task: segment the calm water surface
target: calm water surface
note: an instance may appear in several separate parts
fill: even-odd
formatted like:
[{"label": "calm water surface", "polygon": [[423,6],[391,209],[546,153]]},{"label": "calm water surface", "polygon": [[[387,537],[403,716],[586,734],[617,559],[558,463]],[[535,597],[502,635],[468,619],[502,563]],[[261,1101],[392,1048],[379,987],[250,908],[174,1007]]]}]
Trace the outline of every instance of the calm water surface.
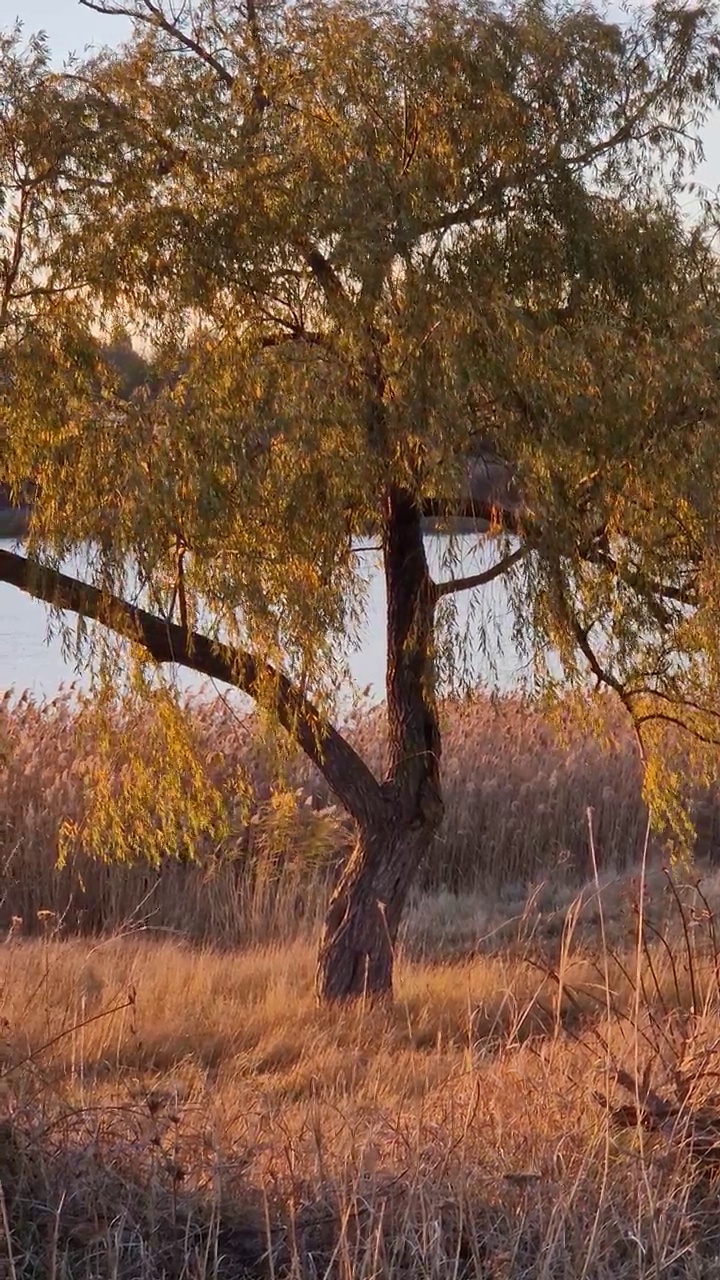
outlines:
[{"label": "calm water surface", "polygon": [[[64,655],[56,623],[45,606],[10,586],[0,583],[0,689],[30,690],[36,697],[53,697],[61,685],[82,679],[71,658]],[[522,681],[523,667],[511,639],[512,617],[502,583],[498,580],[479,592],[463,593],[457,597],[460,622],[475,639],[482,633],[489,637],[488,647],[492,660],[474,642],[471,666],[480,683],[505,689]],[[369,687],[371,698],[380,699],[384,696],[385,634],[385,604],[384,581],[378,570],[374,552],[359,552],[369,583],[368,609],[358,648],[351,652],[350,663],[354,681],[362,690]],[[481,543],[473,535],[460,538],[462,562],[450,571],[441,564],[447,552],[447,539],[432,536],[426,540],[433,572],[440,578],[476,572],[493,562],[497,552]],[[179,672],[178,679],[183,688],[209,690],[209,682],[186,672]]]}]

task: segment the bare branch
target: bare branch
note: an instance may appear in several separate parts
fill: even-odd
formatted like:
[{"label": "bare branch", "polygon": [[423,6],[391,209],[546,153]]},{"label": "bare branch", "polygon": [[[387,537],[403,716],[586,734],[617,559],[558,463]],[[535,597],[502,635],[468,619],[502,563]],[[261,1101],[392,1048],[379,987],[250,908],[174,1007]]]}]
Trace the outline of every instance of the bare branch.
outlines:
[{"label": "bare branch", "polygon": [[175,664],[238,688],[256,700],[271,696],[280,722],[294,738],[323,775],[334,793],[357,821],[366,822],[381,815],[383,806],[381,786],[348,742],[284,674],[246,652],[164,620],[120,598],[18,554],[0,548],[0,580],[55,607],[95,621],[141,647],[159,664]]},{"label": "bare branch", "polygon": [[181,28],[178,23],[167,18],[160,7],[151,0],[139,0],[137,5],[131,5],[107,3],[103,0],[79,0],[82,6],[104,15],[125,17],[145,23],[165,32],[187,50],[193,53],[215,72],[223,83],[229,88],[233,87],[235,78],[212,52]]},{"label": "bare branch", "polygon": [[447,595],[484,586],[506,573],[516,564],[526,556],[529,550],[529,545],[525,544],[494,564],[490,569],[462,578],[434,584],[434,595],[436,600]]}]

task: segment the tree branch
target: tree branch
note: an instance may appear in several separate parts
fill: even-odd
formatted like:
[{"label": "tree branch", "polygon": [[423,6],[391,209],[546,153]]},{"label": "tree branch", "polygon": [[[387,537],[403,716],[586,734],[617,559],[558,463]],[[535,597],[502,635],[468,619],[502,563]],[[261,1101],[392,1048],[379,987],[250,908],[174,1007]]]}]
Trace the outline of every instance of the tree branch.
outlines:
[{"label": "tree branch", "polygon": [[640,685],[632,688],[628,693],[633,697],[647,697],[655,699],[671,706],[681,705],[685,709],[696,712],[703,716],[720,721],[720,709],[707,706],[682,694],[673,696],[651,685]]},{"label": "tree branch", "polygon": [[340,280],[329,261],[317,247],[304,236],[297,236],[295,245],[330,303],[347,302],[347,297]]},{"label": "tree branch", "polygon": [[617,693],[628,709],[628,694],[622,683],[602,666],[589,641],[588,631],[582,627],[578,620],[572,615],[571,620],[572,630],[577,644],[588,664],[599,685],[603,684]]},{"label": "tree branch", "polygon": [[250,654],[168,622],[116,596],[110,595],[73,577],[12,552],[0,548],[0,580],[45,603],[95,621],[141,647],[159,664],[172,663],[236,687],[257,701],[270,695],[280,722],[324,776],[334,793],[357,822],[380,817],[384,805],[380,785],[350,744],[284,674]]},{"label": "tree branch", "polygon": [[24,240],[25,225],[27,216],[29,193],[28,186],[23,186],[20,196],[16,227],[12,248],[3,273],[4,278],[0,295],[0,330],[4,329],[8,323],[10,305],[13,298],[13,292],[20,270],[25,249]]},{"label": "tree branch", "polygon": [[[184,48],[193,53],[216,73],[221,80],[228,88],[232,88],[236,79],[213,54],[174,22],[167,18],[158,5],[149,0],[142,0],[136,5],[106,3],[102,0],[80,0],[80,5],[103,15],[126,17],[156,27],[178,41]],[[140,8],[141,3],[145,12]]]},{"label": "tree branch", "polygon": [[414,229],[414,240],[419,239],[427,235],[440,234],[461,226],[468,226],[479,220],[485,213],[489,212],[492,206],[484,198],[469,204],[459,206],[438,218],[424,223],[419,227]]},{"label": "tree branch", "polygon": [[411,238],[414,242],[429,234],[442,234],[457,227],[470,226],[488,213],[493,214],[498,210],[500,200],[510,190],[519,184],[539,179],[562,166],[571,169],[584,169],[609,152],[622,145],[645,137],[656,128],[656,124],[638,134],[635,129],[646,117],[648,110],[660,99],[662,88],[658,87],[652,91],[618,128],[583,151],[549,160],[530,175],[511,170],[496,177],[492,183],[488,183],[481,197],[456,207],[438,218],[415,227]]},{"label": "tree branch", "polygon": [[261,349],[271,349],[286,345],[299,344],[325,348],[329,345],[326,336],[318,332],[305,330],[303,327],[288,327],[284,332],[264,335],[260,340]]},{"label": "tree branch", "polygon": [[[651,595],[691,607],[696,607],[698,603],[697,591],[691,587],[679,587],[647,577],[641,571],[622,568],[611,554],[601,548],[594,548],[583,557],[590,563],[602,564],[630,588],[646,598]],[[664,611],[663,621],[667,622],[673,619]],[[648,600],[649,607],[658,607],[658,602]]]},{"label": "tree branch", "polygon": [[506,573],[516,564],[525,557],[529,550],[529,545],[525,544],[495,563],[490,569],[462,578],[434,584],[434,595],[436,600],[453,593],[469,590],[484,586]]},{"label": "tree branch", "polygon": [[589,641],[588,631],[583,628],[575,616],[571,614],[571,625],[577,644],[587,661],[599,685],[603,684],[614,691],[627,712],[635,735],[640,759],[645,766],[646,760],[646,751],[642,733],[642,723],[636,715],[633,703],[633,696],[618,679],[602,667]]},{"label": "tree branch", "polygon": [[720,747],[720,738],[704,733],[679,717],[660,712],[650,712],[636,718],[635,722],[638,732],[646,723],[658,722],[668,724],[693,737],[697,741],[705,745],[716,747]]}]

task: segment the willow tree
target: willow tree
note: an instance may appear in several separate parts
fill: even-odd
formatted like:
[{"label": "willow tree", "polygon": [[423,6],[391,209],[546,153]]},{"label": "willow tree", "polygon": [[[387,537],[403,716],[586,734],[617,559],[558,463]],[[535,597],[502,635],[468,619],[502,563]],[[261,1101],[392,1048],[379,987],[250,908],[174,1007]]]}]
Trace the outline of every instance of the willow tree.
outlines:
[{"label": "willow tree", "polygon": [[[517,601],[526,641],[539,662],[551,641],[572,677],[587,669],[613,686],[640,724],[661,706],[687,705],[705,659],[706,634],[686,635],[707,542],[706,494],[714,407],[713,263],[700,235],[686,231],[678,208],[681,178],[698,153],[695,135],[716,98],[717,44],[711,13],[655,5],[614,26],[595,10],[534,1],[505,8],[456,0],[399,5],[208,0],[178,8],[162,0],[83,0],[87,7],[132,18],[132,35],[124,47],[54,74],[43,50],[6,41],[2,128],[5,248],[2,264],[2,471],[16,485],[31,476],[38,493],[27,556],[0,551],[0,579],[131,639],[155,662],[179,664],[245,690],[300,744],[354,820],[358,839],[330,902],[319,953],[318,993],[326,1001],[391,990],[393,948],[410,884],[443,815],[437,666],[440,605],[503,574]],[[370,531],[377,536],[387,596],[387,774],[377,778],[333,724],[329,710],[365,600],[355,538]],[[422,519],[458,511],[473,447],[490,441],[512,471],[517,501],[481,485],[471,505],[498,557],[484,574],[432,580]],[[123,398],[101,353],[108,331],[130,329],[155,368],[153,386]],[[83,578],[61,572],[62,558],[79,545],[92,547]],[[700,491],[687,461],[700,440],[707,447]],[[128,595],[128,565],[144,587],[144,608]],[[694,549],[686,531],[696,518],[703,533]]]}]

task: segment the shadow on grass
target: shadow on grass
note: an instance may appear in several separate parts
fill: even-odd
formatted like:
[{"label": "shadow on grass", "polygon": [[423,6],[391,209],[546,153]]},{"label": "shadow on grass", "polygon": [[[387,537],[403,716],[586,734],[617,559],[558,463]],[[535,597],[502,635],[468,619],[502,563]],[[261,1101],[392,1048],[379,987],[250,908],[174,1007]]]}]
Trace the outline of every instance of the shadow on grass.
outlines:
[{"label": "shadow on grass", "polygon": [[127,1120],[87,1110],[33,1122],[26,1116],[0,1123],[0,1172],[3,1239],[0,1245],[0,1271],[11,1277],[117,1280],[298,1280],[314,1277],[339,1280],[373,1276],[401,1280],[551,1280],[582,1275],[588,1280],[644,1280],[661,1275],[672,1280],[696,1280],[716,1275],[716,1257],[720,1242],[716,1188],[695,1171],[650,1167],[646,1172],[655,1200],[637,1203],[615,1171],[610,1180],[590,1164],[544,1177],[532,1172],[502,1179],[494,1188],[476,1186],[475,1171],[460,1159],[428,1169],[410,1168],[394,1176],[348,1168],[343,1181],[301,1182],[282,1187],[229,1177],[226,1184],[175,1164],[165,1147],[142,1142]]}]

